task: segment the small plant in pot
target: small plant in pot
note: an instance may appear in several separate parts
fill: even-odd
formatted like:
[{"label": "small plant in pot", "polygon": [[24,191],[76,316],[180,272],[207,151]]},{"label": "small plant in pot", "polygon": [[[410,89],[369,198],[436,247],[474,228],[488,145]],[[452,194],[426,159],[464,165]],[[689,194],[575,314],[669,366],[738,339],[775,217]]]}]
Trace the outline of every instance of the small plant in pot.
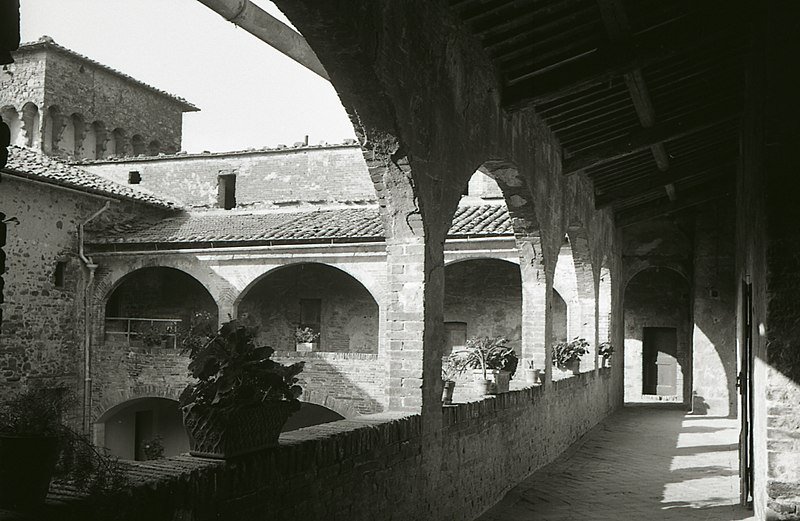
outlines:
[{"label": "small plant in pot", "polygon": [[296,352],[310,352],[318,349],[318,340],[320,336],[320,333],[309,327],[297,327],[295,331]]},{"label": "small plant in pot", "polygon": [[552,364],[562,370],[571,371],[575,374],[578,374],[580,370],[580,363],[581,357],[588,353],[590,343],[583,338],[575,337],[571,342],[560,342],[552,346],[553,359]]},{"label": "small plant in pot", "polygon": [[614,352],[614,348],[611,342],[604,342],[598,345],[598,354],[602,357],[604,367],[610,367],[610,360]]},{"label": "small plant in pot", "polygon": [[302,391],[297,382],[297,375],[303,370],[304,362],[285,365],[270,359],[274,351],[271,347],[256,347],[254,343],[255,331],[233,320],[224,324],[216,334],[185,342],[191,345],[189,370],[197,382],[188,385],[179,398],[190,443],[190,454],[203,457],[225,459],[253,452],[276,445],[281,429],[289,416],[301,407],[298,398]]},{"label": "small plant in pot", "polygon": [[519,360],[513,348],[507,345],[509,340],[504,337],[474,337],[467,340],[466,348],[455,353],[461,358],[460,363],[466,368],[472,368],[478,390],[480,394],[491,394],[508,391],[509,382],[515,373]]},{"label": "small plant in pot", "polygon": [[526,383],[532,385],[538,385],[542,382],[540,380],[541,374],[541,369],[536,368],[533,360],[526,360],[524,364],[524,371]]},{"label": "small plant in pot", "polygon": [[443,395],[442,400],[445,405],[451,405],[456,383],[456,379],[464,370],[463,359],[458,354],[454,353],[442,358],[442,367]]},{"label": "small plant in pot", "polygon": [[0,508],[24,511],[35,510],[44,502],[51,480],[56,479],[95,496],[99,493],[110,493],[123,489],[127,481],[116,459],[108,456],[103,449],[97,448],[87,439],[64,423],[67,414],[75,408],[75,397],[65,388],[29,388],[0,404]]}]

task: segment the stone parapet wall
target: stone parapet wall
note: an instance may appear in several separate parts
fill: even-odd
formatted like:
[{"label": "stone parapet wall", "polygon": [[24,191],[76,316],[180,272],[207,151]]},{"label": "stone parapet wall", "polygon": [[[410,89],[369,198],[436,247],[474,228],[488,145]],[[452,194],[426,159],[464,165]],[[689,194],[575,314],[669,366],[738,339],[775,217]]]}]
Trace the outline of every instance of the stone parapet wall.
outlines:
[{"label": "stone parapet wall", "polygon": [[547,393],[543,387],[521,389],[483,400],[444,408],[442,431],[431,438],[423,438],[421,416],[398,413],[382,413],[297,430],[282,434],[279,447],[226,463],[183,456],[132,464],[130,473],[136,478],[130,494],[115,503],[116,519],[190,520],[233,519],[375,520],[386,519],[471,520],[498,501],[519,480],[551,461],[616,408],[614,382],[622,375],[607,368],[555,383]]}]

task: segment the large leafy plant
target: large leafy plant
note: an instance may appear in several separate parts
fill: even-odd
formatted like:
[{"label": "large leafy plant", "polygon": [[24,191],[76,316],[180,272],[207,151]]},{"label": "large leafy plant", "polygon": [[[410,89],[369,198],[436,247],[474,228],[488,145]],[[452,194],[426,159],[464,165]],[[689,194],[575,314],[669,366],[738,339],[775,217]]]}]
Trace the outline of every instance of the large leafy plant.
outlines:
[{"label": "large leafy plant", "polygon": [[188,385],[181,395],[179,401],[184,410],[200,407],[225,413],[271,401],[287,401],[299,410],[300,404],[297,399],[302,391],[296,376],[303,370],[304,362],[285,365],[270,359],[275,350],[270,347],[257,347],[254,343],[254,330],[233,320],[224,324],[217,333],[211,334],[206,324],[188,333],[182,341],[182,345],[188,348],[191,361],[188,369],[198,381]]},{"label": "large leafy plant", "polygon": [[483,378],[487,379],[487,371],[492,369],[507,371],[513,376],[516,371],[519,360],[513,348],[507,345],[509,341],[506,337],[474,337],[467,340],[466,348],[455,353],[461,360],[455,363],[465,368],[479,369],[483,370]]},{"label": "large leafy plant", "polygon": [[54,476],[56,480],[69,483],[79,489],[92,493],[120,491],[126,487],[127,479],[117,459],[109,455],[106,449],[97,447],[82,434],[70,427],[69,414],[77,408],[77,401],[73,393],[62,387],[48,388],[30,388],[18,393],[0,404],[0,433],[17,437],[58,437],[59,447],[59,457]]},{"label": "large leafy plant", "polygon": [[571,342],[560,342],[553,345],[552,350],[553,358],[552,362],[554,366],[563,367],[567,366],[572,363],[580,360],[582,356],[588,353],[589,343],[586,339],[575,337]]}]

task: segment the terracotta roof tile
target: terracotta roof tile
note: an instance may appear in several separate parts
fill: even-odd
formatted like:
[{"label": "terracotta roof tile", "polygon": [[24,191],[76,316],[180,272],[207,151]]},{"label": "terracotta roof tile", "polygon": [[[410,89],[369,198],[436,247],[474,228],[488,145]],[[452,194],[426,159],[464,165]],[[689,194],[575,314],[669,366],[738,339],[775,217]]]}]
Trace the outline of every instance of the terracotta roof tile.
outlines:
[{"label": "terracotta roof tile", "polygon": [[115,198],[129,200],[167,209],[176,209],[181,206],[177,203],[128,186],[119,184],[88,172],[78,167],[70,165],[45,155],[33,149],[12,145],[9,148],[9,157],[7,165],[2,170],[4,174],[33,179],[42,182]]},{"label": "terracotta roof tile", "polygon": [[[316,210],[312,211],[253,213],[228,212],[224,213],[186,213],[152,224],[140,225],[133,228],[97,231],[88,241],[94,244],[166,244],[246,242],[312,242],[344,240],[382,240],[384,233],[377,207]],[[504,205],[482,205],[461,207],[456,212],[449,236],[512,236],[511,221]]]}]

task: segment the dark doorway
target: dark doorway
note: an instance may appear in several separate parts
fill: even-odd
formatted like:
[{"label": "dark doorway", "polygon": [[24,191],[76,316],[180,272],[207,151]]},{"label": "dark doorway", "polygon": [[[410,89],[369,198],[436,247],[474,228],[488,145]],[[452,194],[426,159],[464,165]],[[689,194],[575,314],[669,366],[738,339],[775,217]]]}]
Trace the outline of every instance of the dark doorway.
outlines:
[{"label": "dark doorway", "polygon": [[665,396],[677,396],[677,328],[646,327],[643,331],[642,381],[643,385],[642,394]]},{"label": "dark doorway", "polygon": [[144,449],[144,442],[153,438],[154,430],[154,417],[153,410],[143,410],[135,412],[135,460],[142,461],[147,459]]}]

